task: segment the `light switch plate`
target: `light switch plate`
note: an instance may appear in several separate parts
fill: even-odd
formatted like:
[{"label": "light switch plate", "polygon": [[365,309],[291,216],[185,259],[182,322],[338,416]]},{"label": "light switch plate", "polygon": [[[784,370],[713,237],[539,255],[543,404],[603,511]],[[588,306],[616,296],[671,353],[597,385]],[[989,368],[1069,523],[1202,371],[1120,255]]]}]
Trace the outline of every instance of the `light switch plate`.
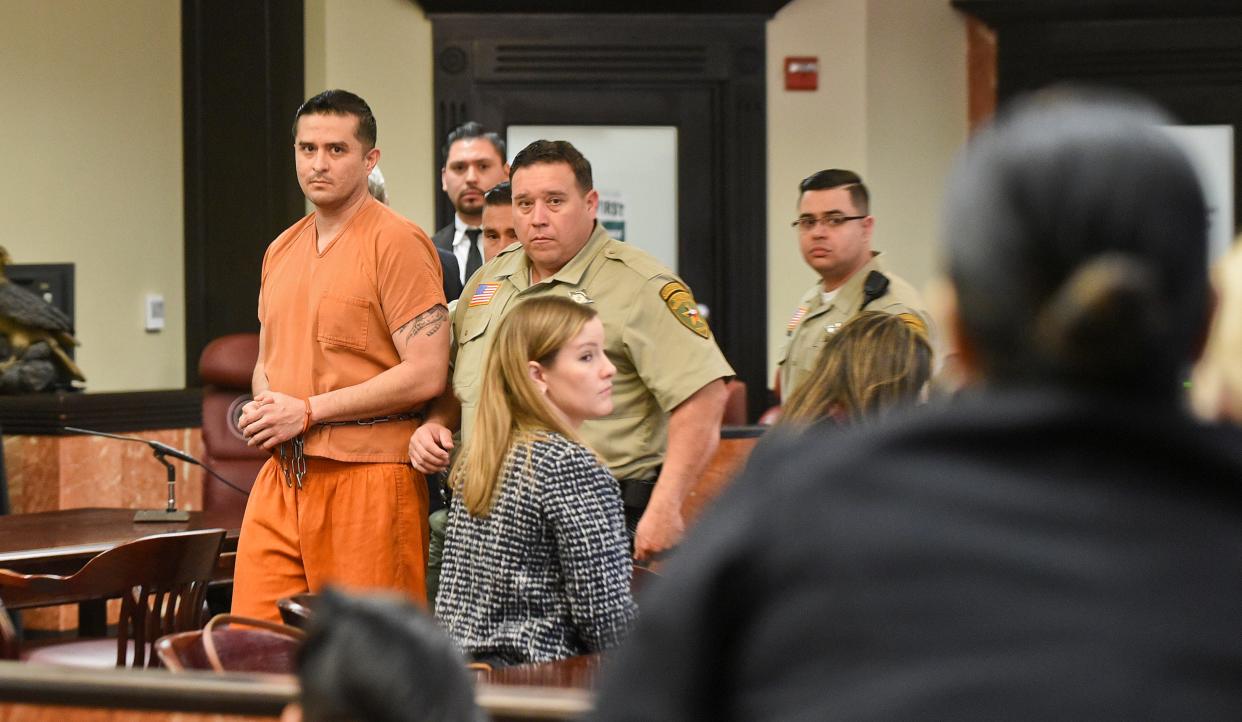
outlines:
[{"label": "light switch plate", "polygon": [[147,294],[145,297],[145,330],[148,332],[154,332],[163,331],[165,324],[165,314],[164,297],[160,294]]}]

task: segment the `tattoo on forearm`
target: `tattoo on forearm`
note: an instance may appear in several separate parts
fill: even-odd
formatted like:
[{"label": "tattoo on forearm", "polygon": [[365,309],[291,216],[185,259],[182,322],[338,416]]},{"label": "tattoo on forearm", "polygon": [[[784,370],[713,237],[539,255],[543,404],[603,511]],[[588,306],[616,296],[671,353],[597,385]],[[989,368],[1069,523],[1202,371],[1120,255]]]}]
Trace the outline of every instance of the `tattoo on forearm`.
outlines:
[{"label": "tattoo on forearm", "polygon": [[443,305],[436,305],[415,317],[403,327],[407,330],[407,340],[411,339],[421,331],[426,330],[425,335],[429,337],[435,334],[444,324],[448,318],[447,308]]}]

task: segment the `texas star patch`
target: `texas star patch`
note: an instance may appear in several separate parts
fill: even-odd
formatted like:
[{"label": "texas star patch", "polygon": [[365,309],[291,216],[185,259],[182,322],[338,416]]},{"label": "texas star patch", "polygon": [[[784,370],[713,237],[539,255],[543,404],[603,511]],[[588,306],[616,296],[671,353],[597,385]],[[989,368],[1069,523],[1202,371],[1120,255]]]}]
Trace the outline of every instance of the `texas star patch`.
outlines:
[{"label": "texas star patch", "polygon": [[661,298],[677,320],[693,332],[704,338],[709,338],[711,333],[708,325],[699,312],[698,307],[689,289],[680,282],[673,281],[666,284],[661,288],[659,294]]}]

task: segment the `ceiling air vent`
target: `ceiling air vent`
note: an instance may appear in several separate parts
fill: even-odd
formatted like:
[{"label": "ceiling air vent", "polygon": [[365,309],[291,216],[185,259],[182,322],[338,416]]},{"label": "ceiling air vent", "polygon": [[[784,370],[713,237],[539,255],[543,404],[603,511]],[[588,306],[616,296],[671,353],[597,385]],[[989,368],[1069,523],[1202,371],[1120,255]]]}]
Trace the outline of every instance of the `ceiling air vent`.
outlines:
[{"label": "ceiling air vent", "polygon": [[634,79],[657,74],[664,76],[671,74],[699,77],[709,74],[711,54],[705,45],[688,45],[633,46],[589,44],[500,44],[487,48],[481,48],[485,61],[479,69],[481,74],[498,79],[537,78],[547,76],[563,76],[567,68],[579,75],[594,75],[601,78]]}]

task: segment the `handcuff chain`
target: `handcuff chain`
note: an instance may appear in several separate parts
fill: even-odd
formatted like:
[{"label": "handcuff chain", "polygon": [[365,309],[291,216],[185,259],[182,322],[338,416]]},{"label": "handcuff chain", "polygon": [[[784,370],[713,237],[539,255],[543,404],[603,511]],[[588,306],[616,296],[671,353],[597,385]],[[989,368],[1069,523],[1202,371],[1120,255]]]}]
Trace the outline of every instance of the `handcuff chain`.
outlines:
[{"label": "handcuff chain", "polygon": [[[292,450],[287,457],[284,443],[278,445],[279,465],[285,477],[287,486],[292,487],[295,483],[300,490],[303,486],[302,482],[307,472],[307,465],[304,453],[304,435],[299,435],[291,440]],[[342,426],[351,425],[370,426],[380,423],[421,418],[420,414],[413,412],[407,412],[380,417],[336,422],[321,422],[315,425],[322,426]]]},{"label": "handcuff chain", "polygon": [[302,481],[306,474],[307,470],[307,466],[304,451],[304,436],[298,436],[293,439],[293,461],[292,463],[298,489],[302,489]]},{"label": "handcuff chain", "polygon": [[421,418],[420,414],[413,412],[404,412],[406,413],[393,414],[385,416],[362,419],[358,419],[339,421],[332,421],[318,422],[316,426],[328,426],[332,427],[349,426],[371,426],[382,423],[396,421],[408,420]]},{"label": "handcuff chain", "polygon": [[286,457],[285,444],[278,444],[279,465],[285,477],[286,485],[291,488],[296,484],[300,490],[303,486],[302,481],[306,474],[307,468],[304,452],[304,438],[299,435],[291,441],[292,450],[290,456]]}]

